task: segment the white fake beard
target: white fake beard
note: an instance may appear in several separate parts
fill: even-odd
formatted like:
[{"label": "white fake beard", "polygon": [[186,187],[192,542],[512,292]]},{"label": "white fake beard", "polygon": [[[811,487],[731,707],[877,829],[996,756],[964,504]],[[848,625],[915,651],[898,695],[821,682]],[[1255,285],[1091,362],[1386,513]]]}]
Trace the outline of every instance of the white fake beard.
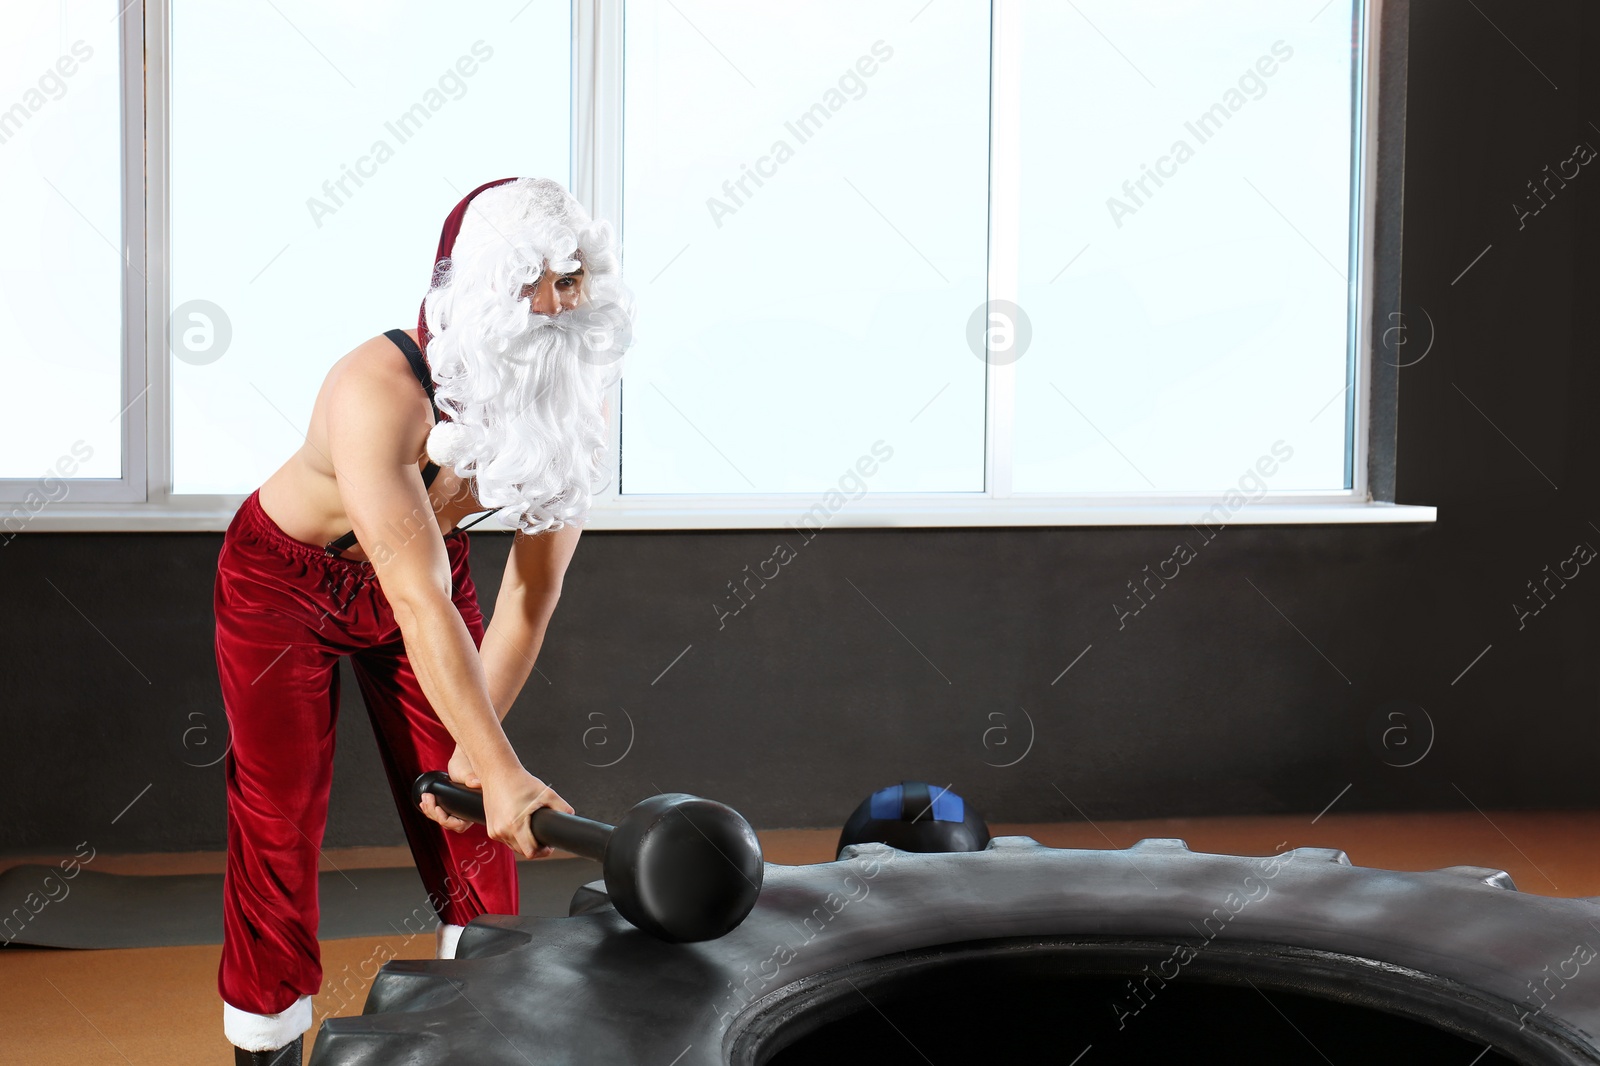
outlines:
[{"label": "white fake beard", "polygon": [[552,316],[528,315],[525,300],[516,304],[527,328],[501,337],[505,350],[489,353],[465,337],[448,337],[449,331],[430,340],[429,359],[437,357],[438,402],[452,419],[434,425],[426,445],[432,461],[453,468],[459,477],[476,479],[477,500],[486,508],[517,508],[519,528],[530,534],[563,527],[567,521],[583,522],[595,493],[611,480],[602,399],[620,372],[618,339],[626,330],[625,318],[611,315],[607,305],[585,307]]}]

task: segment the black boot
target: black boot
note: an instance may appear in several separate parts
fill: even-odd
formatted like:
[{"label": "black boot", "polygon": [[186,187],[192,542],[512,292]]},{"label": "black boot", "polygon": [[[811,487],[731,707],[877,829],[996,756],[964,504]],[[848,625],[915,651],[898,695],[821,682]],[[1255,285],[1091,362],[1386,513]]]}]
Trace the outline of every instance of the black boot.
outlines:
[{"label": "black boot", "polygon": [[303,1050],[303,1037],[296,1037],[292,1042],[276,1050],[257,1052],[251,1052],[235,1047],[235,1066],[302,1066]]}]

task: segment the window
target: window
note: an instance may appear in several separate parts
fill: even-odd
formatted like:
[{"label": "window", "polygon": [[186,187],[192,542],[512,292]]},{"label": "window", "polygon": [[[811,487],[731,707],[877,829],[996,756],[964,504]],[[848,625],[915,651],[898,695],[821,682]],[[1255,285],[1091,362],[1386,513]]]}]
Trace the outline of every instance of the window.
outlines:
[{"label": "window", "polygon": [[140,389],[124,390],[124,258],[122,65],[116,3],[22,4],[7,8],[0,48],[0,186],[0,228],[6,233],[0,323],[7,342],[0,350],[0,375],[9,384],[0,473],[0,498],[25,506],[0,508],[0,531],[21,531],[36,508],[75,498],[115,498],[125,463],[122,408]]},{"label": "window", "polygon": [[1350,459],[1355,411],[1346,388],[1356,368],[1350,317],[1359,265],[1352,256],[1359,188],[1352,179],[1353,105],[1352,0],[1335,0],[1316,16],[1279,0],[1231,0],[1225,5],[1163,3],[1161,21],[1151,24],[1145,5],[1085,0],[1073,5],[1031,2],[1022,10],[1018,304],[1030,318],[1031,344],[1016,360],[1012,491],[1038,493],[1208,492],[1231,487],[1266,454],[1272,490],[1342,491],[1353,487]]},{"label": "window", "polygon": [[58,495],[23,516],[29,529],[223,528],[242,498],[300,446],[318,387],[331,362],[378,331],[414,324],[442,217],[471,186],[513,173],[554,176],[618,229],[640,316],[611,419],[616,476],[597,500],[590,528],[771,527],[812,517],[853,526],[1184,523],[1224,499],[1234,521],[1429,521],[1431,507],[1369,506],[1365,473],[1372,377],[1375,150],[1404,131],[1375,129],[1378,0],[1335,0],[1312,13],[1267,0],[1202,5],[1164,0],[893,0],[867,5],[825,0],[780,9],[732,0],[503,0],[453,7],[417,0],[222,5],[193,0],[105,1],[7,14],[12,90],[0,103],[0,174],[16,245],[6,303],[8,375],[63,399],[48,413],[14,403],[0,473],[0,522],[78,440],[86,445]]},{"label": "window", "polygon": [[171,0],[171,315],[172,461],[174,493],[244,496],[300,446],[318,388],[331,362],[379,332],[415,326],[444,218],[459,199],[483,181],[523,173],[568,176],[571,114],[569,5],[561,0],[447,6],[425,0],[390,0],[382,5],[279,0],[271,4],[219,4],[205,0]]},{"label": "window", "polygon": [[875,491],[975,491],[983,488],[984,373],[963,338],[967,318],[984,300],[987,255],[989,18],[987,4],[936,4],[911,23],[901,5],[812,0],[799,17],[774,19],[771,9],[736,0],[628,4],[623,210],[626,265],[640,300],[639,338],[625,365],[622,429],[622,493],[819,493],[877,443],[894,455],[870,480]]}]

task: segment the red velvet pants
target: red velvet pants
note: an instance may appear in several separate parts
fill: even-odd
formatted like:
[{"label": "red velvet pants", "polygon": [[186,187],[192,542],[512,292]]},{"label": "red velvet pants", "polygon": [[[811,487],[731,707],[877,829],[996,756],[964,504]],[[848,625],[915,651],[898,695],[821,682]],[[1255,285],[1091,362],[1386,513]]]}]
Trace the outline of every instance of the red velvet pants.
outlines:
[{"label": "red velvet pants", "polygon": [[[277,1014],[303,995],[315,995],[323,982],[318,941],[318,859],[326,821],[339,697],[338,659],[350,655],[408,842],[434,910],[445,923],[465,924],[481,913],[516,914],[518,903],[515,856],[507,846],[490,840],[480,825],[458,835],[425,818],[411,803],[408,789],[419,772],[445,768],[455,744],[423,694],[408,660],[398,626],[370,563],[331,558],[319,547],[292,539],[265,514],[252,492],[231,521],[220,552],[214,592],[217,664],[232,743],[226,758],[227,856],[224,886],[224,938],[218,988],[225,1003],[255,1014]],[[456,530],[444,538],[452,570],[454,603],[480,646],[485,629],[469,570],[469,535]]]}]

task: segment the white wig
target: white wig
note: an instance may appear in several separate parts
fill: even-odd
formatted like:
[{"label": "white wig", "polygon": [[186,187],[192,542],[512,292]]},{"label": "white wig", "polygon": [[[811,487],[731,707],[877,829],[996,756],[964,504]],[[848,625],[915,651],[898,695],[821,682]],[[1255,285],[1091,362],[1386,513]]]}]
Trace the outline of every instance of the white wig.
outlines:
[{"label": "white wig", "polygon": [[[447,418],[434,426],[426,444],[432,461],[476,480],[477,498],[486,507],[516,508],[518,527],[529,534],[585,522],[594,494],[611,480],[602,399],[621,373],[621,359],[630,343],[634,300],[621,278],[612,229],[606,221],[595,221],[561,185],[546,179],[520,178],[484,189],[471,199],[448,257],[439,261],[424,306],[427,357],[437,389],[435,402]],[[582,267],[580,305],[549,316],[533,314],[530,300],[520,297],[525,285],[536,283],[545,269],[561,275]]]}]

